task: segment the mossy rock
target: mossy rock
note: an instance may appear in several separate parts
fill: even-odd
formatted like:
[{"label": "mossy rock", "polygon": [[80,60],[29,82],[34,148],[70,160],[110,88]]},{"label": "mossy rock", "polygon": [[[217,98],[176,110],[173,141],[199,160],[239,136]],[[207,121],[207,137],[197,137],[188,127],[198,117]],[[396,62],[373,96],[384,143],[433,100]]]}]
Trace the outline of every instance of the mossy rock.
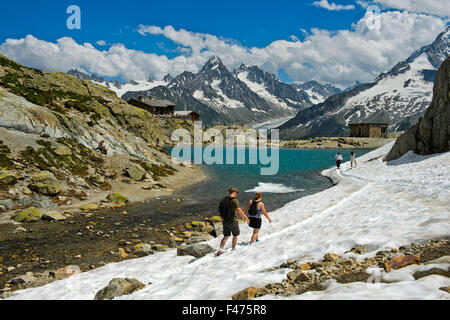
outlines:
[{"label": "mossy rock", "polygon": [[29,185],[30,190],[46,195],[54,195],[58,194],[61,190],[61,188],[58,180],[53,173],[47,171],[43,171],[33,176],[31,180],[30,187]]},{"label": "mossy rock", "polygon": [[30,208],[24,210],[17,213],[14,219],[17,222],[25,222],[29,223],[34,222],[41,220],[43,213],[39,210],[34,207],[30,207]]},{"label": "mossy rock", "polygon": [[209,221],[213,223],[217,223],[221,222],[221,217],[219,216],[212,216],[214,217],[210,217],[209,220]]},{"label": "mossy rock", "polygon": [[98,210],[99,208],[100,207],[96,204],[87,204],[81,207],[81,209],[85,211],[89,211]]},{"label": "mossy rock", "polygon": [[10,171],[6,170],[0,170],[0,187],[5,186],[9,186],[13,185],[17,183],[17,178],[16,174]]},{"label": "mossy rock", "polygon": [[113,192],[115,193],[111,193],[108,197],[108,200],[111,202],[118,204],[124,204],[129,202],[128,198],[125,196],[117,192]]},{"label": "mossy rock", "polygon": [[54,151],[55,154],[62,157],[66,156],[70,156],[72,155],[72,151],[69,147],[62,145],[63,146],[58,146]]}]

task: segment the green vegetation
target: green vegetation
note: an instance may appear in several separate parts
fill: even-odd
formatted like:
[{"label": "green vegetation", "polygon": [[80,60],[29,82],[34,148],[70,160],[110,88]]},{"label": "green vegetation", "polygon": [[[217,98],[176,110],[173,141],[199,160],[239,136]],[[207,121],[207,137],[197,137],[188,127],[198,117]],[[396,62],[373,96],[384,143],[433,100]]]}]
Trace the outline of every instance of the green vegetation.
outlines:
[{"label": "green vegetation", "polygon": [[72,174],[82,176],[87,176],[87,173],[89,165],[94,167],[103,164],[103,159],[90,149],[72,139],[66,138],[58,138],[57,142],[68,147],[72,150],[76,150],[72,155],[60,156],[53,151],[51,142],[40,140],[36,142],[43,147],[36,150],[30,146],[20,153],[20,155],[24,161],[26,163],[30,166],[35,166],[42,170],[47,170],[52,167],[59,168],[67,168]]}]

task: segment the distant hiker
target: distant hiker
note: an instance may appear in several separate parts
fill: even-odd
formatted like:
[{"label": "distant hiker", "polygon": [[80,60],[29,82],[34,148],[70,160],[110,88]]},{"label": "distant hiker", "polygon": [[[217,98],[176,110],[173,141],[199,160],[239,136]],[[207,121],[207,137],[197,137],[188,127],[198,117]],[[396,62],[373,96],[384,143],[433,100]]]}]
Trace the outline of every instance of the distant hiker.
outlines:
[{"label": "distant hiker", "polygon": [[272,223],[271,219],[268,214],[262,201],[262,193],[257,192],[253,200],[250,200],[247,206],[245,207],[244,212],[248,212],[248,216],[250,220],[249,226],[254,229],[251,239],[251,244],[259,241],[258,236],[259,238],[259,232],[261,228],[262,222],[262,213],[267,218],[270,223]]},{"label": "distant hiker", "polygon": [[103,141],[100,141],[99,146],[98,144],[97,150],[101,153],[105,155],[107,155],[108,151],[108,150],[105,145],[105,141],[101,140]]},{"label": "distant hiker", "polygon": [[356,158],[356,154],[355,152],[351,152],[351,168],[353,168],[353,164],[356,168],[357,164]]},{"label": "distant hiker", "polygon": [[340,152],[336,155],[335,159],[336,159],[337,168],[340,169],[341,162],[343,161],[343,158]]},{"label": "distant hiker", "polygon": [[223,226],[223,233],[224,237],[221,242],[219,252],[218,250],[217,257],[224,253],[223,252],[224,247],[229,237],[233,234],[232,245],[232,249],[235,250],[240,232],[238,221],[237,222],[238,216],[236,213],[238,213],[249,223],[251,222],[244,213],[240,207],[239,201],[236,198],[237,194],[239,190],[235,188],[231,188],[229,191],[229,195],[223,199],[220,203],[219,208],[221,219]]}]

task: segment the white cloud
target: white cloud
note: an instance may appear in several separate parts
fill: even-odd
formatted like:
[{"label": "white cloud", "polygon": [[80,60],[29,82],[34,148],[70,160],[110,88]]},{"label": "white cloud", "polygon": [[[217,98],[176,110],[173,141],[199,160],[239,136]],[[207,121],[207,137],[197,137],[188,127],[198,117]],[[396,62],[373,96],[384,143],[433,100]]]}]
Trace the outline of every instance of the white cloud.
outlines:
[{"label": "white cloud", "polygon": [[312,3],[312,5],[326,9],[332,11],[350,10],[354,10],[356,6],[352,5],[347,5],[335,4],[334,2],[330,3],[329,4],[328,0],[319,0],[321,1],[316,1]]},{"label": "white cloud", "polygon": [[96,42],[97,45],[102,46],[106,46],[107,45],[106,41],[102,40],[100,40]]},{"label": "white cloud", "polygon": [[442,17],[450,17],[450,0],[373,0],[372,3],[379,4],[386,8],[390,8],[402,10],[406,10],[410,12],[419,13],[424,13],[436,15]]},{"label": "white cloud", "polygon": [[86,69],[101,76],[113,77],[121,76],[124,80],[153,78],[160,79],[167,73],[176,75],[184,71],[198,72],[211,55],[219,56],[230,69],[236,67],[241,63],[261,66],[264,70],[276,74],[281,68],[295,81],[307,81],[313,79],[323,82],[329,82],[345,87],[352,84],[357,80],[364,82],[371,81],[380,73],[385,71],[407,57],[414,51],[424,45],[431,43],[434,39],[445,27],[445,22],[438,17],[422,14],[416,14],[405,12],[392,11],[380,13],[380,29],[368,28],[369,12],[349,30],[333,31],[314,29],[305,34],[302,41],[293,36],[288,40],[277,40],[265,47],[245,47],[230,39],[224,39],[211,34],[197,33],[182,29],[177,30],[171,26],[140,26],[139,30],[140,34],[149,36],[158,35],[169,39],[180,47],[180,54],[171,60],[166,56],[126,48],[123,44],[114,44],[107,50],[98,50],[88,43],[80,44],[70,38],[60,38],[54,43],[40,40],[30,35],[21,39],[9,39],[0,45],[0,52],[24,65],[49,70],[55,70],[65,72],[72,68]]}]

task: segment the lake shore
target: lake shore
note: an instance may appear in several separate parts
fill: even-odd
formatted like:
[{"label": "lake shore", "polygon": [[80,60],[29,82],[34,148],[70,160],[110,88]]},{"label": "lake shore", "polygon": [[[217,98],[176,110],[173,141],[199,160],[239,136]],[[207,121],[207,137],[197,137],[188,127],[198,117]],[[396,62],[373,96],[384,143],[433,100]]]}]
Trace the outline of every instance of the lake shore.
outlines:
[{"label": "lake shore", "polygon": [[395,140],[397,138],[358,138],[336,137],[319,137],[305,140],[280,141],[280,148],[303,149],[376,149],[381,147]]}]

